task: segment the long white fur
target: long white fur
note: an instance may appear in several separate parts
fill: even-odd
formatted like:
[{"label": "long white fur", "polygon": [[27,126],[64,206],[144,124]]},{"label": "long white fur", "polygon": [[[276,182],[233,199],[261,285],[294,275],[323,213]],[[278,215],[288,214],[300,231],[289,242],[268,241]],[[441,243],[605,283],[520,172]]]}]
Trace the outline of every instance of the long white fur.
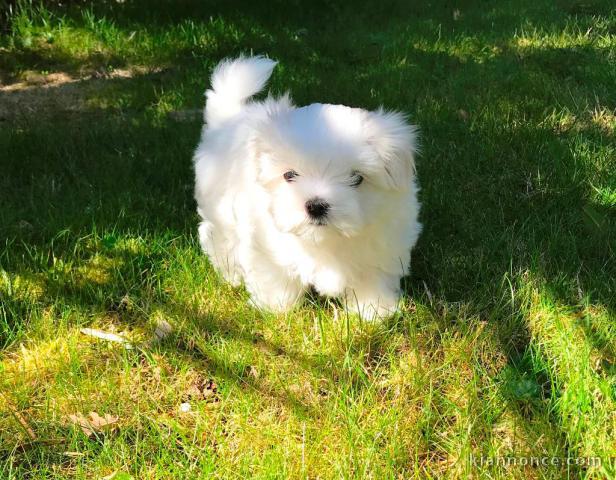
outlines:
[{"label": "long white fur", "polygon": [[[409,272],[411,251],[421,230],[415,173],[416,129],[407,123],[401,114],[379,110],[372,112],[340,105],[314,104],[301,108],[293,106],[287,96],[256,102],[249,99],[264,87],[276,63],[261,56],[222,61],[212,75],[212,89],[207,91],[206,120],[194,158],[196,179],[195,196],[202,221],[199,227],[200,244],[215,267],[231,284],[238,285],[243,281],[255,305],[268,310],[286,311],[292,308],[311,285],[322,295],[342,298],[348,308],[368,319],[387,316],[396,311],[400,293],[400,279]],[[315,225],[307,215],[305,202],[316,197],[331,204],[325,225]],[[293,170],[299,174],[290,183],[283,178],[284,173]],[[364,176],[363,184],[352,186],[358,175]]]},{"label": "long white fur", "polygon": [[213,88],[206,92],[207,101],[205,111],[205,121],[211,127],[215,127],[225,120],[235,115],[239,112],[245,101],[263,89],[277,62],[261,57],[252,57],[224,61],[218,64],[213,73],[211,83]]}]

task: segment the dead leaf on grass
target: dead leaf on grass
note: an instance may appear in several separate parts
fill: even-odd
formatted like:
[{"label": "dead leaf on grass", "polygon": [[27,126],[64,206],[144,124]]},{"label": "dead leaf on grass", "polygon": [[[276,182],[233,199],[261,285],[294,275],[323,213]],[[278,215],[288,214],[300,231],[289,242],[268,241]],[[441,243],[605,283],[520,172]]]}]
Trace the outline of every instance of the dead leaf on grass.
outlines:
[{"label": "dead leaf on grass", "polygon": [[187,389],[182,398],[184,403],[190,400],[197,400],[195,401],[203,400],[218,401],[217,393],[217,384],[211,379],[205,380],[201,378],[197,378]]},{"label": "dead leaf on grass", "polygon": [[119,417],[113,416],[109,414],[105,414],[101,417],[97,412],[90,412],[87,418],[83,413],[80,412],[67,416],[72,423],[80,427],[84,434],[88,437],[94,437],[97,433],[110,431],[115,428],[115,424],[119,422]]}]

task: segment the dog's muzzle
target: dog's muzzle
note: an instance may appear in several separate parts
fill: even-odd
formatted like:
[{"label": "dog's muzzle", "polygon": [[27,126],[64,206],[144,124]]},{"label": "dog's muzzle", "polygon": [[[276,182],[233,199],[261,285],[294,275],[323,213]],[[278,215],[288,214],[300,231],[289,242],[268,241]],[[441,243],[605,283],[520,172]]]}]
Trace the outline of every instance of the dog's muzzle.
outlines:
[{"label": "dog's muzzle", "polygon": [[308,215],[310,219],[310,223],[316,225],[325,225],[328,212],[330,208],[329,203],[322,199],[317,197],[308,200],[305,204],[305,208]]}]

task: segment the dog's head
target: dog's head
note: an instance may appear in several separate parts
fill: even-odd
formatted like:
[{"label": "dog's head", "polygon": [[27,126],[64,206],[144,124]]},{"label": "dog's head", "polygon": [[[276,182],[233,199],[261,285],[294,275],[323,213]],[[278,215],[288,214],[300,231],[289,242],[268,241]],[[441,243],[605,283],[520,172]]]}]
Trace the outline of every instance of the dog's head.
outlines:
[{"label": "dog's head", "polygon": [[415,129],[407,123],[401,114],[382,111],[373,112],[337,105],[314,104],[306,107],[275,112],[257,124],[254,145],[258,166],[258,181],[270,195],[269,211],[279,230],[310,238],[318,241],[331,235],[356,236],[368,225],[388,214],[390,195],[401,195],[410,188],[414,173]]}]

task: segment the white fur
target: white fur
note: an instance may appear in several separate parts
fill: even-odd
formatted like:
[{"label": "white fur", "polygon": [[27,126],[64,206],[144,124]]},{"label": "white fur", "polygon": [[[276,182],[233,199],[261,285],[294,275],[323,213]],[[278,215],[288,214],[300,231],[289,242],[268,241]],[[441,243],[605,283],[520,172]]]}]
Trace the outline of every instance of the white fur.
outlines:
[{"label": "white fur", "polygon": [[[390,315],[397,309],[401,278],[409,272],[411,251],[421,230],[418,220],[414,159],[416,141],[415,128],[407,124],[402,114],[380,110],[373,112],[339,105],[315,104],[299,108],[292,105],[288,96],[257,102],[248,99],[263,88],[276,63],[262,56],[222,62],[213,73],[211,90],[207,90],[206,123],[194,158],[196,178],[195,196],[202,221],[199,228],[201,246],[220,273],[235,286],[244,282],[256,306],[275,311],[285,311],[293,307],[311,284],[322,295],[342,298],[348,308],[368,319]],[[328,201],[330,209],[321,226],[307,215],[305,203],[315,197]],[[290,169],[300,174],[289,183],[282,176]],[[359,173],[365,178],[359,186],[351,186]]]}]

